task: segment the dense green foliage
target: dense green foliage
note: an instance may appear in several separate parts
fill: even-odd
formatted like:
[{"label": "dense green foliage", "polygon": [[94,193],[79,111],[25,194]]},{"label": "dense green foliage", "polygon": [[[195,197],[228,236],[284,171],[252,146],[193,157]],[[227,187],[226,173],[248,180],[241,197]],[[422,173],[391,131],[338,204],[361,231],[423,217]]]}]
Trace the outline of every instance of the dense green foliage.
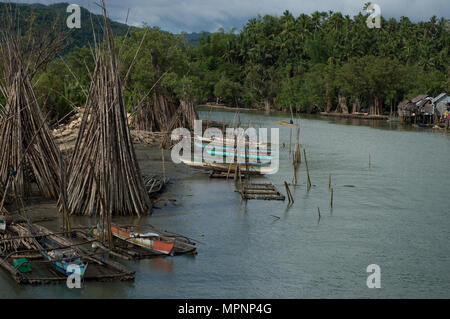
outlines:
[{"label": "dense green foliage", "polygon": [[[214,33],[186,35],[175,35],[155,27],[132,28],[126,36],[121,27],[115,30],[124,80],[126,104],[130,107],[143,100],[151,101],[153,89],[170,98],[200,103],[215,102],[238,106],[278,109],[292,109],[302,112],[314,112],[335,109],[339,102],[345,101],[349,107],[356,102],[361,109],[376,114],[388,112],[403,99],[421,94],[437,95],[442,92],[449,92],[449,59],[450,33],[448,20],[432,17],[429,21],[414,23],[405,17],[381,21],[381,28],[369,29],[366,25],[367,15],[360,14],[352,18],[339,13],[325,12],[316,12],[311,15],[302,14],[297,17],[286,11],[281,17],[267,16],[250,19],[241,32],[220,30]],[[72,105],[83,105],[93,63],[90,48],[74,46],[68,53],[50,63],[45,70],[36,75],[34,81],[46,107],[60,116],[66,114]],[[87,36],[79,41],[80,46],[90,41]],[[92,32],[91,28],[85,28],[86,32]],[[135,59],[135,54],[140,46],[139,52]],[[134,65],[126,76],[134,60]]]},{"label": "dense green foliage", "polygon": [[251,19],[239,34],[219,32],[201,40],[197,57],[208,65],[208,77],[214,80],[206,90],[209,94],[209,101],[218,98],[224,103],[251,106],[269,105],[278,108],[293,108],[303,112],[325,111],[327,103],[335,106],[342,95],[349,104],[358,99],[362,107],[375,113],[386,111],[391,104],[395,105],[404,98],[422,94],[436,95],[444,91],[448,92],[450,31],[448,20],[432,18],[427,22],[412,23],[408,18],[382,20],[381,29],[369,29],[366,25],[367,16],[360,14],[352,18],[336,13],[315,12],[310,16],[303,14],[296,18],[287,11],[280,17],[265,16]]}]

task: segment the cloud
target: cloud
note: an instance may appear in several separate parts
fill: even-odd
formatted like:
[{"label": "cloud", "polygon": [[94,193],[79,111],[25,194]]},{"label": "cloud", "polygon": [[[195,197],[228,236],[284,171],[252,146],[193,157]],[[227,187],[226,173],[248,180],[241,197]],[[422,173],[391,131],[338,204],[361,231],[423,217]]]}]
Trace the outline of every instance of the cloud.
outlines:
[{"label": "cloud", "polygon": [[[157,25],[163,29],[178,33],[182,31],[190,32],[215,31],[220,27],[227,29],[235,28],[240,29],[246,22],[250,18],[261,14],[282,15],[286,9],[296,16],[302,13],[310,14],[315,11],[328,11],[339,12],[352,16],[361,12],[364,4],[370,0],[347,0],[338,1],[330,0],[126,0],[106,0],[109,15],[112,19],[121,22],[125,22],[128,9],[130,9],[128,24],[139,26],[144,22],[150,25]],[[406,16],[414,21],[427,20],[433,15],[448,17],[450,6],[448,0],[371,0],[381,7],[382,16],[386,18]],[[95,3],[100,1],[82,0],[68,0],[72,3],[78,4],[95,12],[100,13],[99,7]],[[52,4],[61,1],[41,0],[21,0],[17,2]]]}]

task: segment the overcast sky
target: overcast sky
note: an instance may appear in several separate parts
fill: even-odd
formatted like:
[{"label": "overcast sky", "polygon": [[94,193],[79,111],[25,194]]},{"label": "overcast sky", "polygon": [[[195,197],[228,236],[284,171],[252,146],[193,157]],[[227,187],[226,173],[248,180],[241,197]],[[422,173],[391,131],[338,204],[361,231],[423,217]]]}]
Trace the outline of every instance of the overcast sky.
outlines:
[{"label": "overcast sky", "polygon": [[[130,9],[128,23],[139,27],[144,22],[152,26],[156,25],[165,30],[177,33],[184,31],[188,32],[215,31],[221,27],[228,30],[234,27],[239,30],[247,20],[260,14],[282,15],[286,9],[296,16],[301,13],[309,14],[315,11],[329,11],[340,12],[353,16],[362,10],[363,5],[370,0],[239,0],[106,0],[109,17],[119,22],[125,22],[127,10]],[[434,15],[441,17],[450,18],[450,0],[371,0],[379,5],[384,18],[407,16],[414,21],[427,20]],[[51,4],[61,2],[66,2],[78,4],[97,13],[101,12],[95,4],[99,1],[85,0],[54,1],[50,0],[14,0],[10,2]]]}]

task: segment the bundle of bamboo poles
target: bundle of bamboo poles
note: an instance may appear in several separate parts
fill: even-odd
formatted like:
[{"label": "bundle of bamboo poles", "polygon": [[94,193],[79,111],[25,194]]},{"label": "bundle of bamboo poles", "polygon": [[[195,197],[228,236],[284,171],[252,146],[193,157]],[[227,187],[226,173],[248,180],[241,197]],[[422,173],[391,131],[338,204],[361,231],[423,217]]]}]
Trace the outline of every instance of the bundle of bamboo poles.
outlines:
[{"label": "bundle of bamboo poles", "polygon": [[181,100],[177,101],[169,97],[167,93],[163,93],[157,87],[156,92],[152,96],[152,102],[144,102],[136,106],[135,111],[132,116],[131,123],[134,128],[140,130],[150,131],[171,132],[174,128],[183,127],[190,129],[194,129],[194,122],[198,117],[193,103]]},{"label": "bundle of bamboo poles", "polygon": [[122,86],[112,32],[107,20],[104,2],[102,1],[104,20],[104,43],[96,43],[94,48],[95,66],[81,124],[74,151],[72,155],[68,169],[67,205],[70,214],[83,215],[89,215],[98,214],[109,219],[111,215],[140,215],[151,211],[152,204],[145,190],[130,134],[122,92]]},{"label": "bundle of bamboo poles", "polygon": [[[6,103],[0,106],[0,165],[0,210],[3,205],[8,193],[20,198],[25,197],[29,185],[32,181],[36,182],[42,195],[47,198],[57,198],[59,190],[59,175],[57,170],[59,157],[59,150],[54,142],[34,91],[31,80],[38,68],[48,62],[55,52],[64,46],[65,34],[57,34],[57,32],[48,32],[38,37],[36,33],[24,38],[15,28],[17,14],[5,5],[5,10],[1,14],[2,26],[0,32],[0,60],[2,64],[2,79],[0,83],[0,92],[3,96]],[[33,34],[30,27],[29,33]],[[51,31],[57,31],[54,27]]]}]

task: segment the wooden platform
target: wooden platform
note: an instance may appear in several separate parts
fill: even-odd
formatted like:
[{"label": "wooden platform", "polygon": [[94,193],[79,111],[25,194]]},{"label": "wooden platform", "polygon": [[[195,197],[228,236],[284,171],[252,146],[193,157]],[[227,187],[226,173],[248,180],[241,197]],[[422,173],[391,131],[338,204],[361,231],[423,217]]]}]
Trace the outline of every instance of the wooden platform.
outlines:
[{"label": "wooden platform", "polygon": [[[68,278],[55,270],[49,261],[44,258],[37,248],[33,245],[32,235],[27,228],[20,225],[12,225],[10,224],[2,237],[2,251],[0,257],[0,266],[9,273],[16,282],[22,284],[45,284],[61,282],[65,282]],[[88,281],[134,280],[134,276],[135,272],[128,269],[119,263],[106,258],[101,254],[90,251],[83,246],[89,243],[82,243],[78,244],[68,239],[58,235],[41,226],[35,224],[32,226],[39,230],[38,236],[45,236],[47,233],[54,240],[67,247],[71,247],[76,250],[84,262],[88,264],[83,280]],[[13,265],[14,259],[27,258],[32,270],[27,273],[20,273]]]},{"label": "wooden platform", "polygon": [[278,200],[285,201],[285,196],[280,193],[273,184],[269,183],[249,183],[247,186],[246,183],[242,183],[242,189],[236,189],[235,192],[239,192],[241,194],[242,198],[248,200],[248,199],[263,200]]}]

